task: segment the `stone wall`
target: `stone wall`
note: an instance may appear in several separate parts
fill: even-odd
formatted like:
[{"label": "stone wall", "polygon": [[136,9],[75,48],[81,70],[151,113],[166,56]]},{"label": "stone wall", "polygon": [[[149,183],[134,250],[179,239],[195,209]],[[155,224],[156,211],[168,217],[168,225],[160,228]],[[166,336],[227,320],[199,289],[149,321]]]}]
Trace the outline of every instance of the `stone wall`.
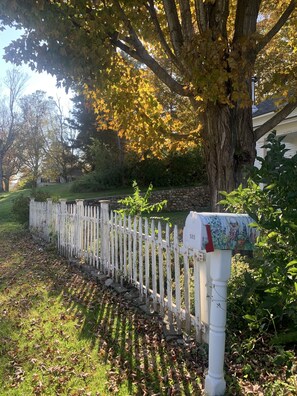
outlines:
[{"label": "stone wall", "polygon": [[[171,211],[194,211],[209,210],[210,208],[209,190],[207,186],[201,186],[197,187],[175,188],[165,190],[161,190],[153,191],[151,197],[150,202],[153,203],[162,201],[167,200],[167,205],[166,210]],[[109,200],[110,202],[111,209],[118,209],[120,206],[117,201],[124,198],[128,195],[123,195],[119,196],[105,197],[100,199]],[[97,203],[100,198],[94,200],[86,200],[90,204]]]}]

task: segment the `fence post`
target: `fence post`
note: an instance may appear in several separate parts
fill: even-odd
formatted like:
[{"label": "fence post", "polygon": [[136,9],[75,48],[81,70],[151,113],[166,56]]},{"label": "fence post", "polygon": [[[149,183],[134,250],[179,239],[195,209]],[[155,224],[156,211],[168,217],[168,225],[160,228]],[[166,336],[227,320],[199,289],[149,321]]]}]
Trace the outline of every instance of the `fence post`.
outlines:
[{"label": "fence post", "polygon": [[62,254],[65,254],[66,250],[66,234],[65,236],[66,230],[66,211],[67,213],[66,199],[60,199],[59,201],[60,205],[59,206],[60,210],[59,221],[59,249]]},{"label": "fence post", "polygon": [[75,231],[76,229],[75,235],[76,255],[80,258],[83,254],[83,230],[84,222],[83,218],[84,212],[84,200],[80,199],[76,199],[76,212]]},{"label": "fence post", "polygon": [[101,263],[101,269],[110,276],[110,241],[109,218],[109,201],[107,200],[101,200],[99,201],[100,205],[100,217],[101,239],[101,249],[100,253]]},{"label": "fence post", "polygon": [[47,241],[50,242],[52,230],[52,209],[53,211],[52,204],[52,200],[51,198],[47,198],[47,217],[46,221],[47,225]]},{"label": "fence post", "polygon": [[30,198],[29,216],[29,227],[30,229],[35,227],[35,207],[34,202],[35,204],[35,198]]},{"label": "fence post", "polygon": [[210,267],[211,289],[212,290],[210,308],[209,333],[209,362],[208,373],[205,379],[205,391],[208,396],[215,396],[224,395],[226,388],[226,382],[224,378],[224,363],[225,341],[226,320],[227,306],[227,282],[230,276],[231,270],[231,266],[232,250],[216,250],[213,252],[208,254],[210,257]]}]

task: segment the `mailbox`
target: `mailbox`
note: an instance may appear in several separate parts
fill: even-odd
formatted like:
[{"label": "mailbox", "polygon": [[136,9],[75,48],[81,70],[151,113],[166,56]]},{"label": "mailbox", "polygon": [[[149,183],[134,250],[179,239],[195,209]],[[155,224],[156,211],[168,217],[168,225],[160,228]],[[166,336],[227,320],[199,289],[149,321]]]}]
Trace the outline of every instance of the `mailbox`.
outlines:
[{"label": "mailbox", "polygon": [[249,226],[254,220],[246,214],[214,213],[199,213],[191,211],[186,220],[186,221],[183,233],[183,242],[185,247],[208,252],[212,252],[216,249],[223,250],[252,250],[254,246],[257,237],[257,233],[256,229]]}]

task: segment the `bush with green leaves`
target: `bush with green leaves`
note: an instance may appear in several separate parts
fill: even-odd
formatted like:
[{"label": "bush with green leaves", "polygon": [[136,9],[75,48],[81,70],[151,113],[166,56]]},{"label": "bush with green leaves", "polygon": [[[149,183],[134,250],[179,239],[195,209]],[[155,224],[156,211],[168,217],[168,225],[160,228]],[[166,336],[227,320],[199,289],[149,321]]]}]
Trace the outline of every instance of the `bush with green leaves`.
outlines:
[{"label": "bush with green leaves", "polygon": [[23,225],[28,226],[29,218],[29,209],[30,197],[29,197],[24,194],[19,194],[13,201],[12,207],[11,211],[13,216],[16,221]]},{"label": "bush with green leaves", "polygon": [[249,311],[246,315],[250,328],[267,329],[272,327],[277,335],[280,331],[279,340],[286,341],[297,340],[296,328],[297,324],[297,192],[297,153],[291,158],[286,158],[285,154],[287,150],[283,141],[283,137],[277,137],[275,131],[268,136],[265,146],[267,154],[265,158],[258,158],[261,164],[260,169],[253,168],[246,187],[241,186],[231,193],[222,193],[226,198],[220,202],[230,211],[241,213],[247,213],[256,221],[253,225],[261,232],[257,242],[258,249],[255,253],[255,258],[250,265],[253,271],[247,271],[245,275],[246,281],[246,292],[242,301]]},{"label": "bush with green leaves", "polygon": [[149,214],[153,212],[159,212],[166,206],[167,202],[166,199],[160,202],[154,203],[150,203],[149,200],[151,196],[153,188],[153,184],[150,184],[145,194],[142,195],[136,181],[134,181],[132,185],[134,190],[134,194],[118,201],[123,207],[116,212],[124,215],[124,214],[132,216],[140,216],[145,214]]},{"label": "bush with green leaves", "polygon": [[[50,194],[44,191],[40,190],[32,190],[31,195],[29,198],[29,196],[22,193],[17,196],[14,200],[12,205],[12,209],[11,209],[14,219],[21,224],[25,226],[29,226],[29,216],[30,197],[35,199],[35,200],[41,202],[45,202],[49,197],[50,199]],[[54,198],[55,202],[58,198]]]},{"label": "bush with green leaves", "polygon": [[199,146],[184,152],[174,152],[166,153],[162,159],[151,157],[139,159],[138,156],[129,155],[124,171],[126,180],[130,183],[131,180],[137,180],[139,186],[146,186],[152,183],[155,187],[182,186],[188,186],[200,184],[207,184],[207,179],[205,167],[205,162],[201,147]]},{"label": "bush with green leaves", "polygon": [[108,189],[122,186],[122,177],[121,173],[118,168],[106,168],[105,172],[98,173],[97,171],[90,172],[74,182],[71,187],[71,192],[95,192]]}]

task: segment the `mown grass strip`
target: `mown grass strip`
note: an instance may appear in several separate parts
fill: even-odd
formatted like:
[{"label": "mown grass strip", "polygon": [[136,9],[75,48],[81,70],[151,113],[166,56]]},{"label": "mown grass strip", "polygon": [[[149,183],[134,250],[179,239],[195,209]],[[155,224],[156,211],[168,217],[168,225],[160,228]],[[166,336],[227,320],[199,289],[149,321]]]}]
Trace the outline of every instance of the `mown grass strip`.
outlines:
[{"label": "mown grass strip", "polygon": [[0,308],[0,382],[1,396],[12,395],[138,395],[163,395],[168,394],[197,395],[201,393],[201,371],[191,354],[192,348],[186,349],[166,343],[162,337],[161,324],[157,319],[145,319],[122,298],[108,290],[97,285],[94,281],[83,278],[80,272],[70,267],[52,252],[35,244],[28,235],[14,234],[5,234],[0,243]]}]

